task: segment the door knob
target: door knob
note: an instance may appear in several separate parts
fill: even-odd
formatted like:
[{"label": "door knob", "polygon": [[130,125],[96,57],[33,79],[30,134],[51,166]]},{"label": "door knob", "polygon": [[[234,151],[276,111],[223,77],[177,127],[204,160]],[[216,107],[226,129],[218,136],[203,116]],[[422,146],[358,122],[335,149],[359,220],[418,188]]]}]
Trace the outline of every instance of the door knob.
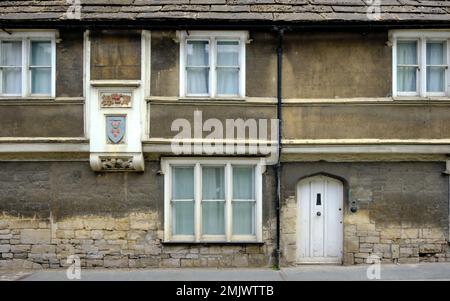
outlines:
[{"label": "door knob", "polygon": [[317,216],[321,216],[321,212],[317,212]]}]

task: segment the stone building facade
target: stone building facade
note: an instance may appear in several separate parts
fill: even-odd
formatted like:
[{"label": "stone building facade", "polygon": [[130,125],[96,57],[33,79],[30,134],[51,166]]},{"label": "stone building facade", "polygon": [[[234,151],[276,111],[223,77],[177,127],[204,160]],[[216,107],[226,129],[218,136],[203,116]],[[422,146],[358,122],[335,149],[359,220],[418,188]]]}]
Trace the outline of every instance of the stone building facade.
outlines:
[{"label": "stone building facade", "polygon": [[[449,232],[450,75],[447,69],[450,6],[440,1],[381,1],[379,19],[366,15],[375,8],[363,1],[217,1],[210,3],[189,0],[145,1],[89,1],[74,8],[62,0],[50,1],[2,1],[0,5],[0,54],[3,58],[0,91],[0,268],[62,268],[79,258],[82,267],[132,268],[159,267],[261,267],[292,266],[305,263],[364,264],[378,260],[385,263],[450,262]],[[208,122],[224,125],[230,120],[244,122],[243,133],[250,135],[250,123],[280,119],[282,137],[270,126],[265,136],[247,137],[222,136],[216,144],[248,147],[242,152],[229,153],[194,151],[196,143],[208,143]],[[180,140],[188,145],[190,153],[177,153],[173,147],[180,124],[189,124],[194,135]],[[251,150],[252,144],[273,146],[272,153]],[[224,68],[235,74],[232,81],[221,80]],[[201,116],[200,137],[195,133],[197,117]],[[192,69],[203,71],[204,78],[188,71]],[[281,141],[281,153],[275,152]],[[22,52],[10,51],[19,46]]]}]

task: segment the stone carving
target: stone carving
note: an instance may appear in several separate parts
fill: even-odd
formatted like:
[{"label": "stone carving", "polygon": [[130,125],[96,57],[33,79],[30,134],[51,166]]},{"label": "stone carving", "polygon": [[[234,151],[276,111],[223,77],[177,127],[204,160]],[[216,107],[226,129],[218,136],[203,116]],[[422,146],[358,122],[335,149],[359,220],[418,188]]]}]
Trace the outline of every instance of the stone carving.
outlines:
[{"label": "stone carving", "polygon": [[131,102],[132,98],[131,93],[102,93],[101,96],[101,107],[131,107]]},{"label": "stone carving", "polygon": [[123,170],[133,170],[135,169],[133,165],[133,157],[109,157],[105,158],[100,158],[102,169],[106,171],[109,170],[118,170],[116,171]]},{"label": "stone carving", "polygon": [[99,172],[139,172],[144,171],[144,158],[142,153],[99,153],[95,154],[91,153],[90,158],[90,165],[93,170]]},{"label": "stone carving", "polygon": [[107,133],[108,143],[113,144],[117,144],[124,143],[126,130],[126,117],[124,116],[106,116],[106,129]]}]

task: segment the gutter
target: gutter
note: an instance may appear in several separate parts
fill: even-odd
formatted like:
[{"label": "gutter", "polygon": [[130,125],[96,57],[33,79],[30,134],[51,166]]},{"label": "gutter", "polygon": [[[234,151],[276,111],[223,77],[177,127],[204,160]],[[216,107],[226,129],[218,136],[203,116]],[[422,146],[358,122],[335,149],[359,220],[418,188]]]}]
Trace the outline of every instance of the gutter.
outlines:
[{"label": "gutter", "polygon": [[210,19],[212,20],[160,19],[119,19],[115,20],[111,19],[87,19],[75,20],[45,19],[23,20],[9,20],[0,18],[0,30],[19,28],[24,29],[45,29],[49,28],[66,29],[137,29],[160,30],[175,30],[202,29],[206,30],[211,29],[222,30],[271,30],[275,27],[279,28],[288,27],[294,30],[375,30],[398,29],[449,29],[449,22],[444,20],[440,21],[419,21],[415,20],[409,21],[397,21],[393,20],[381,21],[363,21],[341,20],[307,21],[300,20],[291,22],[283,21],[261,20],[253,20],[243,21],[235,20],[227,21]]}]

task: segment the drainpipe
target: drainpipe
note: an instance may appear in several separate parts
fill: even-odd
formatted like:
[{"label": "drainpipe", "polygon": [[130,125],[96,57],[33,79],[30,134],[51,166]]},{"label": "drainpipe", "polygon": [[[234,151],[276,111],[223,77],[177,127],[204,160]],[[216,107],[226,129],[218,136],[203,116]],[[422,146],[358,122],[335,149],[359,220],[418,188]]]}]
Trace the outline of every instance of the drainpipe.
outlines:
[{"label": "drainpipe", "polygon": [[282,139],[282,66],[283,44],[283,40],[284,28],[276,28],[277,32],[277,38],[278,42],[277,49],[277,108],[278,130],[278,145],[277,154],[276,173],[275,177],[276,185],[276,200],[275,204],[276,214],[276,239],[275,262],[275,267],[278,271],[280,268],[280,224],[280,215],[281,193],[281,161]]},{"label": "drainpipe", "polygon": [[446,166],[446,170],[442,173],[448,176],[448,232],[447,241],[449,245],[450,243],[450,156],[448,155],[447,154]]}]

